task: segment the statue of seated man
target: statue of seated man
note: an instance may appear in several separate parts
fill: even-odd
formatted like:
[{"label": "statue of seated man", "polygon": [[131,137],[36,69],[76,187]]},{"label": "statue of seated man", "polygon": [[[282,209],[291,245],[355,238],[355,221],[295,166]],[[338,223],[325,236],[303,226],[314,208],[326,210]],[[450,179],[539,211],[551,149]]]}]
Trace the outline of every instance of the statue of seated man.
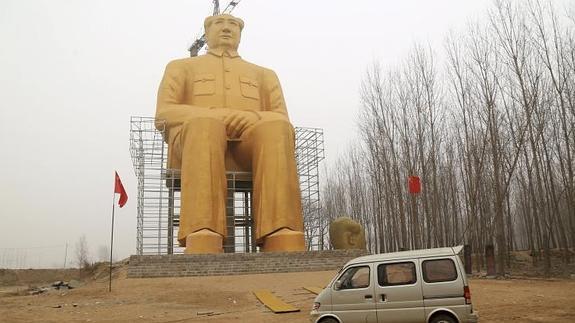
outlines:
[{"label": "statue of seated man", "polygon": [[237,52],[244,23],[241,19],[227,14],[206,17],[204,24],[209,51],[204,55],[171,61],[167,66],[158,93],[156,119],[161,120],[165,130],[164,136],[169,148],[168,167],[181,170],[181,207],[178,240],[187,253],[223,253],[223,242],[226,235],[226,200],[227,194],[226,161],[230,159],[243,170],[251,171],[253,183],[253,211],[256,241],[263,251],[300,251],[305,249],[304,241],[300,191],[295,159],[295,138],[294,129],[289,120],[281,87],[278,78],[272,70],[255,65],[242,59]]},{"label": "statue of seated man", "polygon": [[348,217],[339,217],[330,223],[329,230],[331,246],[335,249],[366,249],[365,233],[363,227],[359,223]]}]

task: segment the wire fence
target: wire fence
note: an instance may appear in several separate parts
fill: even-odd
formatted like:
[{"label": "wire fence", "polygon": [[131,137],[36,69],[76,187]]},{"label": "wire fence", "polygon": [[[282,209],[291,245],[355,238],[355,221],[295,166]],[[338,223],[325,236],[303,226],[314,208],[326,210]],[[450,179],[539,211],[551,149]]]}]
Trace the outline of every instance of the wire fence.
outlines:
[{"label": "wire fence", "polygon": [[6,248],[0,248],[0,269],[17,269],[40,268],[64,268],[75,267],[71,262],[70,251],[67,244],[61,245],[44,246],[30,247]]}]

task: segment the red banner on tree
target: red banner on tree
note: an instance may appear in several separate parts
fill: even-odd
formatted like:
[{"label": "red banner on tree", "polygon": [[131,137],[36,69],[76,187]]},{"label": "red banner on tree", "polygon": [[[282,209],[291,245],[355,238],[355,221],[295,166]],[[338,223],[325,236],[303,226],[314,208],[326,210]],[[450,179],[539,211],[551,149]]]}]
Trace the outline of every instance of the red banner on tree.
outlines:
[{"label": "red banner on tree", "polygon": [[420,178],[417,176],[409,176],[408,183],[408,185],[409,193],[414,194],[420,193],[421,191],[421,185]]}]

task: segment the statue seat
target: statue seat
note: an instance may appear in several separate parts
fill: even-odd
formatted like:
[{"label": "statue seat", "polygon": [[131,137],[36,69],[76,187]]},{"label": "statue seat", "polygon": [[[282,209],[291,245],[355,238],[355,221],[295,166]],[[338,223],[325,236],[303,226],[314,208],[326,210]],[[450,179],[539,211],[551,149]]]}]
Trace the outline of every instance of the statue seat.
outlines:
[{"label": "statue seat", "polygon": [[[242,168],[237,163],[230,155],[226,155],[226,161],[225,159],[226,169],[226,175],[233,176],[234,180],[238,182],[252,182],[252,175],[250,171]],[[181,186],[180,177],[180,169],[168,166],[165,170],[165,174],[163,176],[165,179],[167,187],[176,191],[180,191]],[[228,190],[230,186],[230,183],[228,183]],[[172,165],[171,164],[168,160],[168,165]]]}]

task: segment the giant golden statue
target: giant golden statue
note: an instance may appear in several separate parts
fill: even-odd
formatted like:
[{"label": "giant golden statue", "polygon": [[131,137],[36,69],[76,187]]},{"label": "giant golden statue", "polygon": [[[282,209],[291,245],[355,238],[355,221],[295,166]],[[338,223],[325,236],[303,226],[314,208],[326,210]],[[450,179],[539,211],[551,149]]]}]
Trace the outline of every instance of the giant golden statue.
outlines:
[{"label": "giant golden statue", "polygon": [[168,163],[170,168],[181,169],[181,208],[178,240],[187,253],[218,253],[223,251],[222,245],[226,232],[226,167],[236,167],[253,172],[253,210],[256,240],[263,251],[304,251],[303,223],[301,211],[301,199],[294,154],[294,130],[289,120],[279,80],[273,71],[242,60],[237,51],[244,24],[242,20],[230,15],[224,14],[206,18],[204,22],[208,47],[207,54],[196,57],[174,60],[168,64],[159,89],[156,118],[164,121],[169,151]]}]

